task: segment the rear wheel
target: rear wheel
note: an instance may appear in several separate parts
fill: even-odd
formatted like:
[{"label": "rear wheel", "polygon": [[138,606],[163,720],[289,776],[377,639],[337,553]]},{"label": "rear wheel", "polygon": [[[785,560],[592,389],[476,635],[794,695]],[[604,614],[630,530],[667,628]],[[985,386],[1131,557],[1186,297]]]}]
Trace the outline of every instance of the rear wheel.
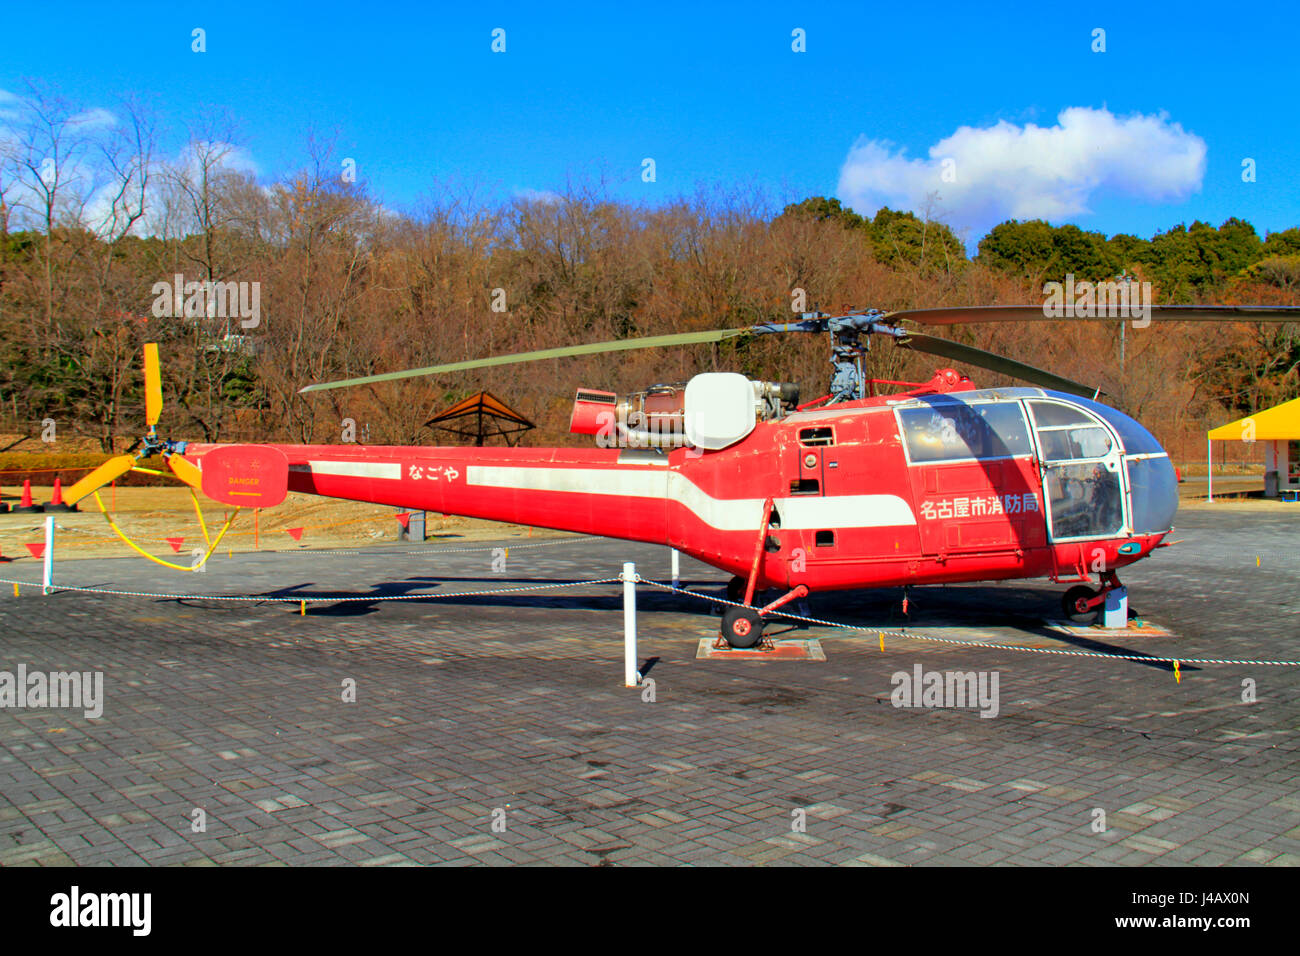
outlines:
[{"label": "rear wheel", "polygon": [[764,622],[755,609],[748,607],[730,607],[724,612],[721,629],[722,636],[731,647],[741,649],[753,648],[761,638]]},{"label": "rear wheel", "polygon": [[1087,585],[1077,585],[1068,589],[1062,597],[1062,609],[1067,618],[1076,623],[1094,623],[1097,619],[1101,605],[1097,605],[1089,608],[1086,603],[1096,596],[1099,592]]}]

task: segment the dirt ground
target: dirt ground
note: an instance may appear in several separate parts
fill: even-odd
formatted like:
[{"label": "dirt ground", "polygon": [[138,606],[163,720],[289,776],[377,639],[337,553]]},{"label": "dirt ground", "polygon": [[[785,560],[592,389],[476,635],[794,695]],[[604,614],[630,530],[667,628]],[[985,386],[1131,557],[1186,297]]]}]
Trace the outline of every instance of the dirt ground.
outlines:
[{"label": "dirt ground", "polygon": [[[292,493],[281,506],[255,514],[243,511],[234,521],[219,548],[229,553],[259,550],[286,550],[304,548],[354,547],[399,539],[398,509]],[[122,531],[150,554],[189,564],[193,549],[203,544],[203,535],[188,489],[180,488],[121,488],[101,491],[101,499]],[[128,556],[133,552],[115,535],[92,496],[82,500],[79,512],[55,514],[59,560],[99,557]],[[519,537],[557,537],[565,533],[487,521],[428,513],[425,540],[469,541]],[[0,514],[0,557],[33,564],[36,560],[25,545],[44,542],[44,514]],[[202,498],[208,533],[215,537],[224,523],[229,509]],[[49,502],[51,488],[32,488],[35,502]],[[303,534],[296,541],[288,530],[300,528]],[[182,538],[178,550],[167,538]],[[18,499],[6,494],[5,502],[14,505]]]}]

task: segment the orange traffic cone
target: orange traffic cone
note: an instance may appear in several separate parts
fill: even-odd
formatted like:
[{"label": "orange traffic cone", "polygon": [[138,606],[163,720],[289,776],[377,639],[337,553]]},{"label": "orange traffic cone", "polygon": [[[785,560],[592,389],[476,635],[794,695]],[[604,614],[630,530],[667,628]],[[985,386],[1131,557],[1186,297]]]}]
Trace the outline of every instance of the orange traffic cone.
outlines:
[{"label": "orange traffic cone", "polygon": [[15,513],[40,513],[44,510],[43,506],[34,504],[32,500],[30,480],[24,480],[20,505],[13,506],[12,511]]},{"label": "orange traffic cone", "polygon": [[76,505],[69,505],[63,501],[61,482],[57,476],[53,483],[52,501],[45,506],[45,512],[68,512],[77,510]]}]

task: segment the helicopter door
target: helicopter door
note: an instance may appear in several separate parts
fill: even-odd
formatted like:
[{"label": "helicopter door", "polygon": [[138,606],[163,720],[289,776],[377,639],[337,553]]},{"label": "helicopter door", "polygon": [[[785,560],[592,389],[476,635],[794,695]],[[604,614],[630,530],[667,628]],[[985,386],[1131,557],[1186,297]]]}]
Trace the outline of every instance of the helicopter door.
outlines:
[{"label": "helicopter door", "polygon": [[[791,496],[804,495],[825,495],[828,464],[827,455],[835,458],[835,442],[833,425],[804,427],[798,430],[797,442],[793,450],[798,459],[793,470],[790,489]],[[839,467],[836,460],[834,466]]]},{"label": "helicopter door", "polygon": [[953,396],[897,409],[898,422],[907,455],[923,554],[1021,551],[1045,544],[1045,533],[1031,435],[1018,401],[965,402]]},{"label": "helicopter door", "polygon": [[1053,541],[1111,537],[1121,533],[1126,526],[1122,460],[1118,443],[1102,423],[1075,406],[1051,401],[1033,401],[1028,403],[1033,413],[1041,454],[1044,490],[1047,503],[1049,532]]}]

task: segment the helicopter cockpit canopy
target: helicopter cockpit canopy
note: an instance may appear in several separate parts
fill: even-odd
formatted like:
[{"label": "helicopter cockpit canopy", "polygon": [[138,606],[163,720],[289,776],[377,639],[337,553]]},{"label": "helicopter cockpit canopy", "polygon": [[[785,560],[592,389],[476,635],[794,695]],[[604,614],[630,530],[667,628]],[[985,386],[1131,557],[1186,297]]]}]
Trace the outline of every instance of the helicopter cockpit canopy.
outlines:
[{"label": "helicopter cockpit canopy", "polygon": [[1176,476],[1166,453],[1146,430],[1130,417],[1095,401],[1039,388],[1020,387],[911,398],[895,407],[909,462],[913,465],[1034,456],[1040,461],[1051,533],[1054,541],[1111,537],[1127,533],[1157,533],[1169,530],[1178,504]]}]

